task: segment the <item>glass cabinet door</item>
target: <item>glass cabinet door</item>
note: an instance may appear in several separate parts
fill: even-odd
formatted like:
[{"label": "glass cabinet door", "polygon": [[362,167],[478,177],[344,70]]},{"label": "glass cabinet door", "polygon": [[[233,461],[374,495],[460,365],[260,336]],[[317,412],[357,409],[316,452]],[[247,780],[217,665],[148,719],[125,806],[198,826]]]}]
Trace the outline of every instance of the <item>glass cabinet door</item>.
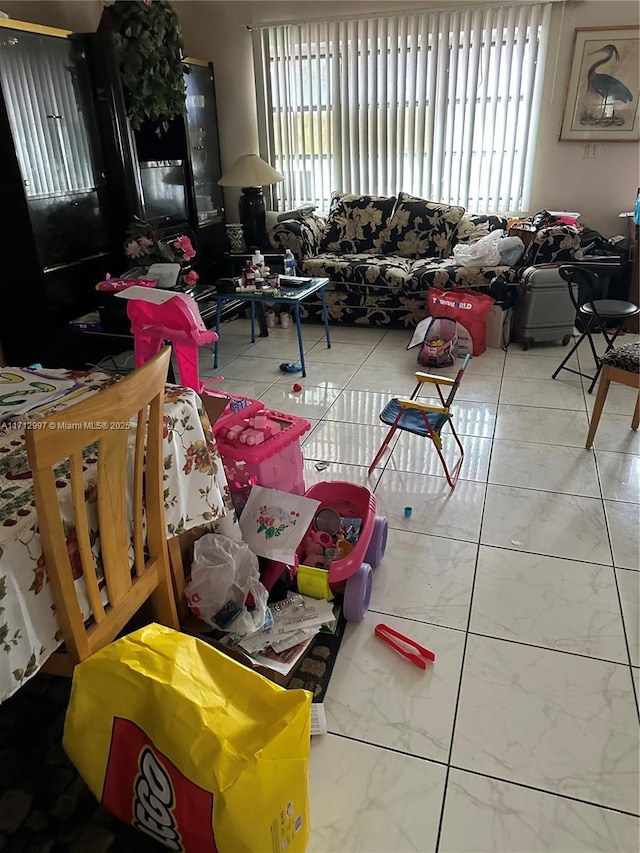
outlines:
[{"label": "glass cabinet door", "polygon": [[213,77],[209,65],[192,61],[188,63],[190,71],[185,77],[187,90],[186,99],[187,123],[198,220],[199,225],[223,221],[223,190],[217,183],[221,174],[216,103]]},{"label": "glass cabinet door", "polygon": [[74,39],[13,30],[0,32],[0,79],[25,193],[43,267],[69,262],[107,250],[109,241],[103,215],[108,196],[91,97],[89,76],[82,44]]}]

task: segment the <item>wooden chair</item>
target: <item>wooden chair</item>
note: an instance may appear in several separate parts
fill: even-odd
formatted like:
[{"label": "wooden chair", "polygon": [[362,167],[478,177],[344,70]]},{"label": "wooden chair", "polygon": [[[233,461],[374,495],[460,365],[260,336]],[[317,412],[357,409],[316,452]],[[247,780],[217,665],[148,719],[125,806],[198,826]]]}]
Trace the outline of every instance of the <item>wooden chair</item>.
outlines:
[{"label": "wooden chair", "polygon": [[[27,452],[33,478],[39,529],[48,577],[66,650],[54,654],[47,663],[47,671],[62,675],[71,674],[75,665],[116,638],[141,605],[150,597],[158,622],[178,629],[179,625],[169,567],[163,491],[163,449],[162,442],[164,387],[170,360],[170,347],[166,347],[147,363],[113,386],[38,422],[38,428],[26,431]],[[86,625],[76,590],[61,512],[54,468],[67,459],[69,463],[75,527],[87,594],[94,620]],[[108,604],[103,604],[92,544],[83,477],[83,451],[97,443],[97,500],[100,555]],[[137,416],[134,448],[130,448],[130,429],[121,426]],[[130,552],[133,535],[133,569]]]},{"label": "wooden chair", "polygon": [[[630,343],[616,349],[609,350],[601,359],[602,371],[601,369],[599,384],[585,446],[588,450],[592,446],[611,382],[616,382],[628,385],[638,390],[640,377],[640,343]],[[639,393],[632,418],[631,428],[637,431],[640,421],[640,393]]]},{"label": "wooden chair", "polygon": [[[388,403],[380,414],[380,420],[391,427],[370,466],[368,472],[369,477],[397,430],[406,431],[430,439],[434,445],[445,472],[446,480],[453,491],[456,484],[464,456],[464,449],[453,424],[453,417],[450,408],[471,357],[467,355],[455,378],[419,372],[415,374],[417,383],[409,399],[395,398]],[[441,429],[448,424],[460,451],[459,458],[451,471],[442,452]],[[434,386],[442,405],[436,406],[416,399],[421,388],[428,383]],[[447,397],[442,393],[441,386],[449,389]]]}]

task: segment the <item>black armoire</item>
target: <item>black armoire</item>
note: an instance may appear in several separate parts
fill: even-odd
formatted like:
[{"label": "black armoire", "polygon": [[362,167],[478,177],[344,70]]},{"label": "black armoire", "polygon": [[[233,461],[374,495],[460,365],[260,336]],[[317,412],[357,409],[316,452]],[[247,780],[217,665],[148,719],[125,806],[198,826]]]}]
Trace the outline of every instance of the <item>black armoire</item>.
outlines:
[{"label": "black armoire", "polygon": [[109,270],[114,271],[114,248],[117,238],[113,214],[118,202],[107,179],[94,106],[93,94],[83,39],[62,31],[6,20],[0,22],[0,211],[4,237],[0,257],[2,288],[0,303],[0,342],[7,364],[22,365],[37,361],[49,366],[65,365],[68,354],[68,321],[93,307],[95,300],[94,286]]},{"label": "black armoire", "polygon": [[112,33],[107,28],[86,36],[87,50],[95,94],[95,104],[106,153],[106,162],[110,183],[123,203],[117,212],[119,229],[123,234],[133,215],[152,223],[162,235],[189,234],[198,253],[193,265],[203,281],[213,282],[218,274],[218,259],[225,248],[224,215],[222,191],[217,182],[221,175],[221,168],[214,83],[211,64],[187,58],[185,113],[170,120],[166,131],[159,134],[155,124],[147,122],[138,130],[132,130],[126,114],[126,101],[118,70]]},{"label": "black armoire", "polygon": [[217,184],[221,172],[212,66],[198,60],[188,60],[186,113],[171,120],[168,132],[158,135],[153,125],[134,132],[127,118],[124,94],[118,71],[111,33],[79,34],[4,19],[0,26],[0,213],[6,243],[0,255],[2,294],[0,301],[0,346],[7,364],[22,365],[37,362],[51,366],[77,366],[77,349],[67,322],[97,307],[96,285],[108,272],[117,276],[131,264],[122,253],[126,230],[134,214],[152,221],[162,235],[189,234],[198,253],[193,265],[203,284],[213,283],[220,273],[220,259],[226,247],[221,189]]}]

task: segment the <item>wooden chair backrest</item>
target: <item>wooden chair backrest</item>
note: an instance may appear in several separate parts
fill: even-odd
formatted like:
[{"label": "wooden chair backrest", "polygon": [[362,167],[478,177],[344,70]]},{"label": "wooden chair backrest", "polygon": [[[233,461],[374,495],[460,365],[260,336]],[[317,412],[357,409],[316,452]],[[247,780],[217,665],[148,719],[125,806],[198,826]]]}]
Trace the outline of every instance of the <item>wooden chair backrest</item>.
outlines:
[{"label": "wooden chair backrest", "polygon": [[[158,622],[179,628],[169,569],[163,493],[163,413],[164,391],[171,350],[166,346],[154,358],[118,383],[37,423],[39,428],[26,430],[27,453],[33,477],[39,528],[49,581],[69,661],[68,669],[114,639],[146,600],[152,598]],[[76,535],[87,593],[94,621],[86,628],[76,590],[56,485],[55,468],[68,459]],[[98,572],[92,548],[83,474],[83,452],[97,444],[97,500],[100,554],[108,605],[102,604]],[[129,552],[133,535],[133,572]]]}]

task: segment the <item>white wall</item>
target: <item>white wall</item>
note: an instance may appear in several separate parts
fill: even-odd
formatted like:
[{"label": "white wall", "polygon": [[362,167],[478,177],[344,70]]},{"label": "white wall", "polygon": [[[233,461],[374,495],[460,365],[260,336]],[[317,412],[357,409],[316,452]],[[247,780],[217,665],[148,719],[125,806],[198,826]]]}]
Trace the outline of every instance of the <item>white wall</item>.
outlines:
[{"label": "white wall", "polygon": [[622,233],[626,236],[626,224],[619,220],[618,213],[632,210],[640,180],[640,145],[632,142],[601,142],[598,159],[584,159],[584,142],[558,141],[573,45],[575,28],[588,27],[615,27],[640,23],[640,4],[634,0],[604,0],[604,2],[576,2],[554,10],[544,89],[544,103],[538,139],[531,206],[534,211],[543,208],[552,209],[581,210],[583,221],[607,236]]},{"label": "white wall", "polygon": [[[575,29],[580,27],[640,25],[640,4],[635,0],[575,0],[554,5],[544,87],[543,102],[530,213],[544,208],[580,210],[584,222],[610,236],[625,230],[617,215],[622,211],[632,209],[640,179],[640,146],[631,142],[602,142],[598,159],[583,159],[584,143],[558,140]],[[213,60],[216,77],[223,169],[229,167],[240,154],[258,151],[256,105],[253,87],[253,60],[251,35],[246,26],[277,22],[305,20],[421,8],[442,3],[348,0],[304,0],[272,2],[227,2],[176,0],[175,5],[180,15],[187,51],[193,55]],[[228,213],[234,211],[235,199],[230,193],[226,195]]]},{"label": "white wall", "polygon": [[[617,213],[632,208],[640,178],[640,146],[630,142],[602,142],[598,159],[584,159],[584,143],[558,140],[575,27],[609,27],[640,24],[640,4],[635,0],[571,0],[554,5],[543,97],[543,108],[537,146],[531,213],[543,208],[580,210],[584,222],[608,235],[619,233],[623,229]],[[175,0],[174,4],[180,16],[187,53],[198,58],[213,60],[215,70],[223,167],[228,168],[241,154],[257,152],[258,142],[252,40],[247,26],[287,21],[294,21],[425,8],[430,5],[446,5],[442,1],[435,3],[385,0],[203,0]],[[95,0],[0,0],[0,7],[16,18],[82,31],[95,30],[101,14],[101,4]],[[236,191],[225,191],[229,218],[234,219]],[[472,5],[468,0],[461,0],[462,5]]]}]

